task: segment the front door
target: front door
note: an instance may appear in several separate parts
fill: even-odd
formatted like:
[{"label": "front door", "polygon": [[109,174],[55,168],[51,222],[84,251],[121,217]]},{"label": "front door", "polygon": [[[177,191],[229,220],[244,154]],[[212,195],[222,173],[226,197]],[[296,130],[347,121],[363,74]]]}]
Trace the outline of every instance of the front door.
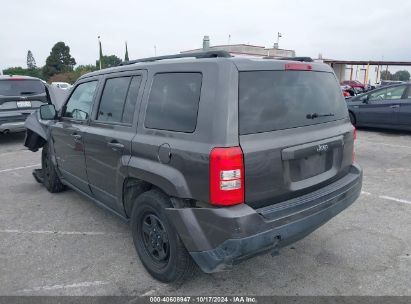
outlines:
[{"label": "front door", "polygon": [[400,104],[406,87],[404,86],[397,86],[393,87],[390,87],[375,91],[369,94],[366,103],[360,105],[360,120],[362,124],[369,125],[394,125],[398,124]]},{"label": "front door", "polygon": [[88,179],[94,197],[109,207],[121,213],[123,211],[122,198],[123,182],[127,174],[127,166],[131,156],[131,142],[136,133],[137,128],[138,106],[138,101],[142,92],[142,87],[143,73],[137,74],[135,70],[132,75],[126,73],[112,74],[106,77],[103,92],[102,91],[100,102],[95,105],[91,122],[84,137]]},{"label": "front door", "polygon": [[54,150],[58,167],[64,179],[84,192],[90,194],[86,170],[84,147],[84,132],[87,127],[87,123],[90,115],[98,81],[92,81],[81,83],[75,87],[65,106],[63,107],[61,120],[54,124],[51,129],[51,134],[53,141]]}]

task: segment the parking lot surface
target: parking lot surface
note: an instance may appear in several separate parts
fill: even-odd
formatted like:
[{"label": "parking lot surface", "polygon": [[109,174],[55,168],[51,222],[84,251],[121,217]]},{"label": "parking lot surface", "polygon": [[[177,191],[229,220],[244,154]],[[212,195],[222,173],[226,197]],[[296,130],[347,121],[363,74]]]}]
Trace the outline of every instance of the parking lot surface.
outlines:
[{"label": "parking lot surface", "polygon": [[127,224],[71,190],[56,194],[48,193],[31,175],[32,169],[40,167],[40,152],[32,153],[23,147],[24,134],[0,135],[0,295],[236,295],[240,294],[257,295],[411,295],[411,134],[385,131],[359,130],[356,143],[356,156],[364,171],[363,194],[352,206],[304,239],[282,250],[278,256],[263,255],[244,262],[228,272],[212,274],[204,274],[199,271],[194,278],[180,285],[169,285],[160,283],[150,277],[138,259]]}]

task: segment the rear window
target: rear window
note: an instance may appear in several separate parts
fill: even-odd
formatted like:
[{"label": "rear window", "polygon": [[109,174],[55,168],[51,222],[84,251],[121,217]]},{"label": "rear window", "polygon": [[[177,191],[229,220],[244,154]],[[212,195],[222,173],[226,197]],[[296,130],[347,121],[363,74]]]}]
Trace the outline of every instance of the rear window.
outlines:
[{"label": "rear window", "polygon": [[[322,72],[282,71],[248,71],[239,73],[239,126],[241,135],[265,132],[316,124],[341,119],[348,115],[347,108],[337,81],[332,73]],[[319,115],[315,118],[306,118],[314,113]]]},{"label": "rear window", "polygon": [[7,80],[0,80],[0,95],[6,96],[10,96],[31,95],[45,93],[45,87],[43,83],[39,80],[12,79]]},{"label": "rear window", "polygon": [[150,94],[146,113],[145,124],[146,128],[167,130],[187,133],[194,132],[196,127],[198,110],[201,90],[202,78],[202,73],[163,73],[155,75]]}]

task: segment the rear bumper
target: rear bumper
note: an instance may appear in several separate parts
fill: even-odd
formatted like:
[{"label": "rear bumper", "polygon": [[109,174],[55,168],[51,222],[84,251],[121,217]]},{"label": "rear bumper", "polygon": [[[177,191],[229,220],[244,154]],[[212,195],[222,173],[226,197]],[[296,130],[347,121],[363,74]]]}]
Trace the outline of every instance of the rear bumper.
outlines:
[{"label": "rear bumper", "polygon": [[25,129],[24,125],[24,121],[20,122],[9,122],[1,123],[0,121],[0,133],[7,132],[17,132],[24,131]]},{"label": "rear bumper", "polygon": [[241,205],[225,208],[197,208],[167,209],[168,218],[172,221],[187,249],[200,268],[207,273],[230,269],[234,264],[258,254],[277,249],[299,240],[319,227],[353,203],[360,195],[362,184],[362,169],[354,164],[347,175],[333,183],[312,193],[287,201],[258,209],[253,209],[247,205]]},{"label": "rear bumper", "polygon": [[16,132],[23,131],[26,129],[25,128],[24,124],[26,119],[34,110],[30,109],[31,110],[20,111],[0,112],[0,132]]}]

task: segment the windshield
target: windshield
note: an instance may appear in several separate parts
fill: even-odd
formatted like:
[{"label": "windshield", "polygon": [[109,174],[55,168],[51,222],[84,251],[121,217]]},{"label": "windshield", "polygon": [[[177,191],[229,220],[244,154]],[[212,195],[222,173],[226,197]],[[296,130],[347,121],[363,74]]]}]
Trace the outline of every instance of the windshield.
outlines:
[{"label": "windshield", "polygon": [[45,87],[43,83],[39,80],[31,79],[8,79],[6,80],[0,80],[0,95],[6,96],[10,96],[31,95],[45,93]]},{"label": "windshield", "polygon": [[325,72],[285,71],[249,71],[240,73],[239,88],[239,114],[240,134],[250,134],[292,128],[342,119],[348,115],[347,108],[338,83],[333,74]]}]

